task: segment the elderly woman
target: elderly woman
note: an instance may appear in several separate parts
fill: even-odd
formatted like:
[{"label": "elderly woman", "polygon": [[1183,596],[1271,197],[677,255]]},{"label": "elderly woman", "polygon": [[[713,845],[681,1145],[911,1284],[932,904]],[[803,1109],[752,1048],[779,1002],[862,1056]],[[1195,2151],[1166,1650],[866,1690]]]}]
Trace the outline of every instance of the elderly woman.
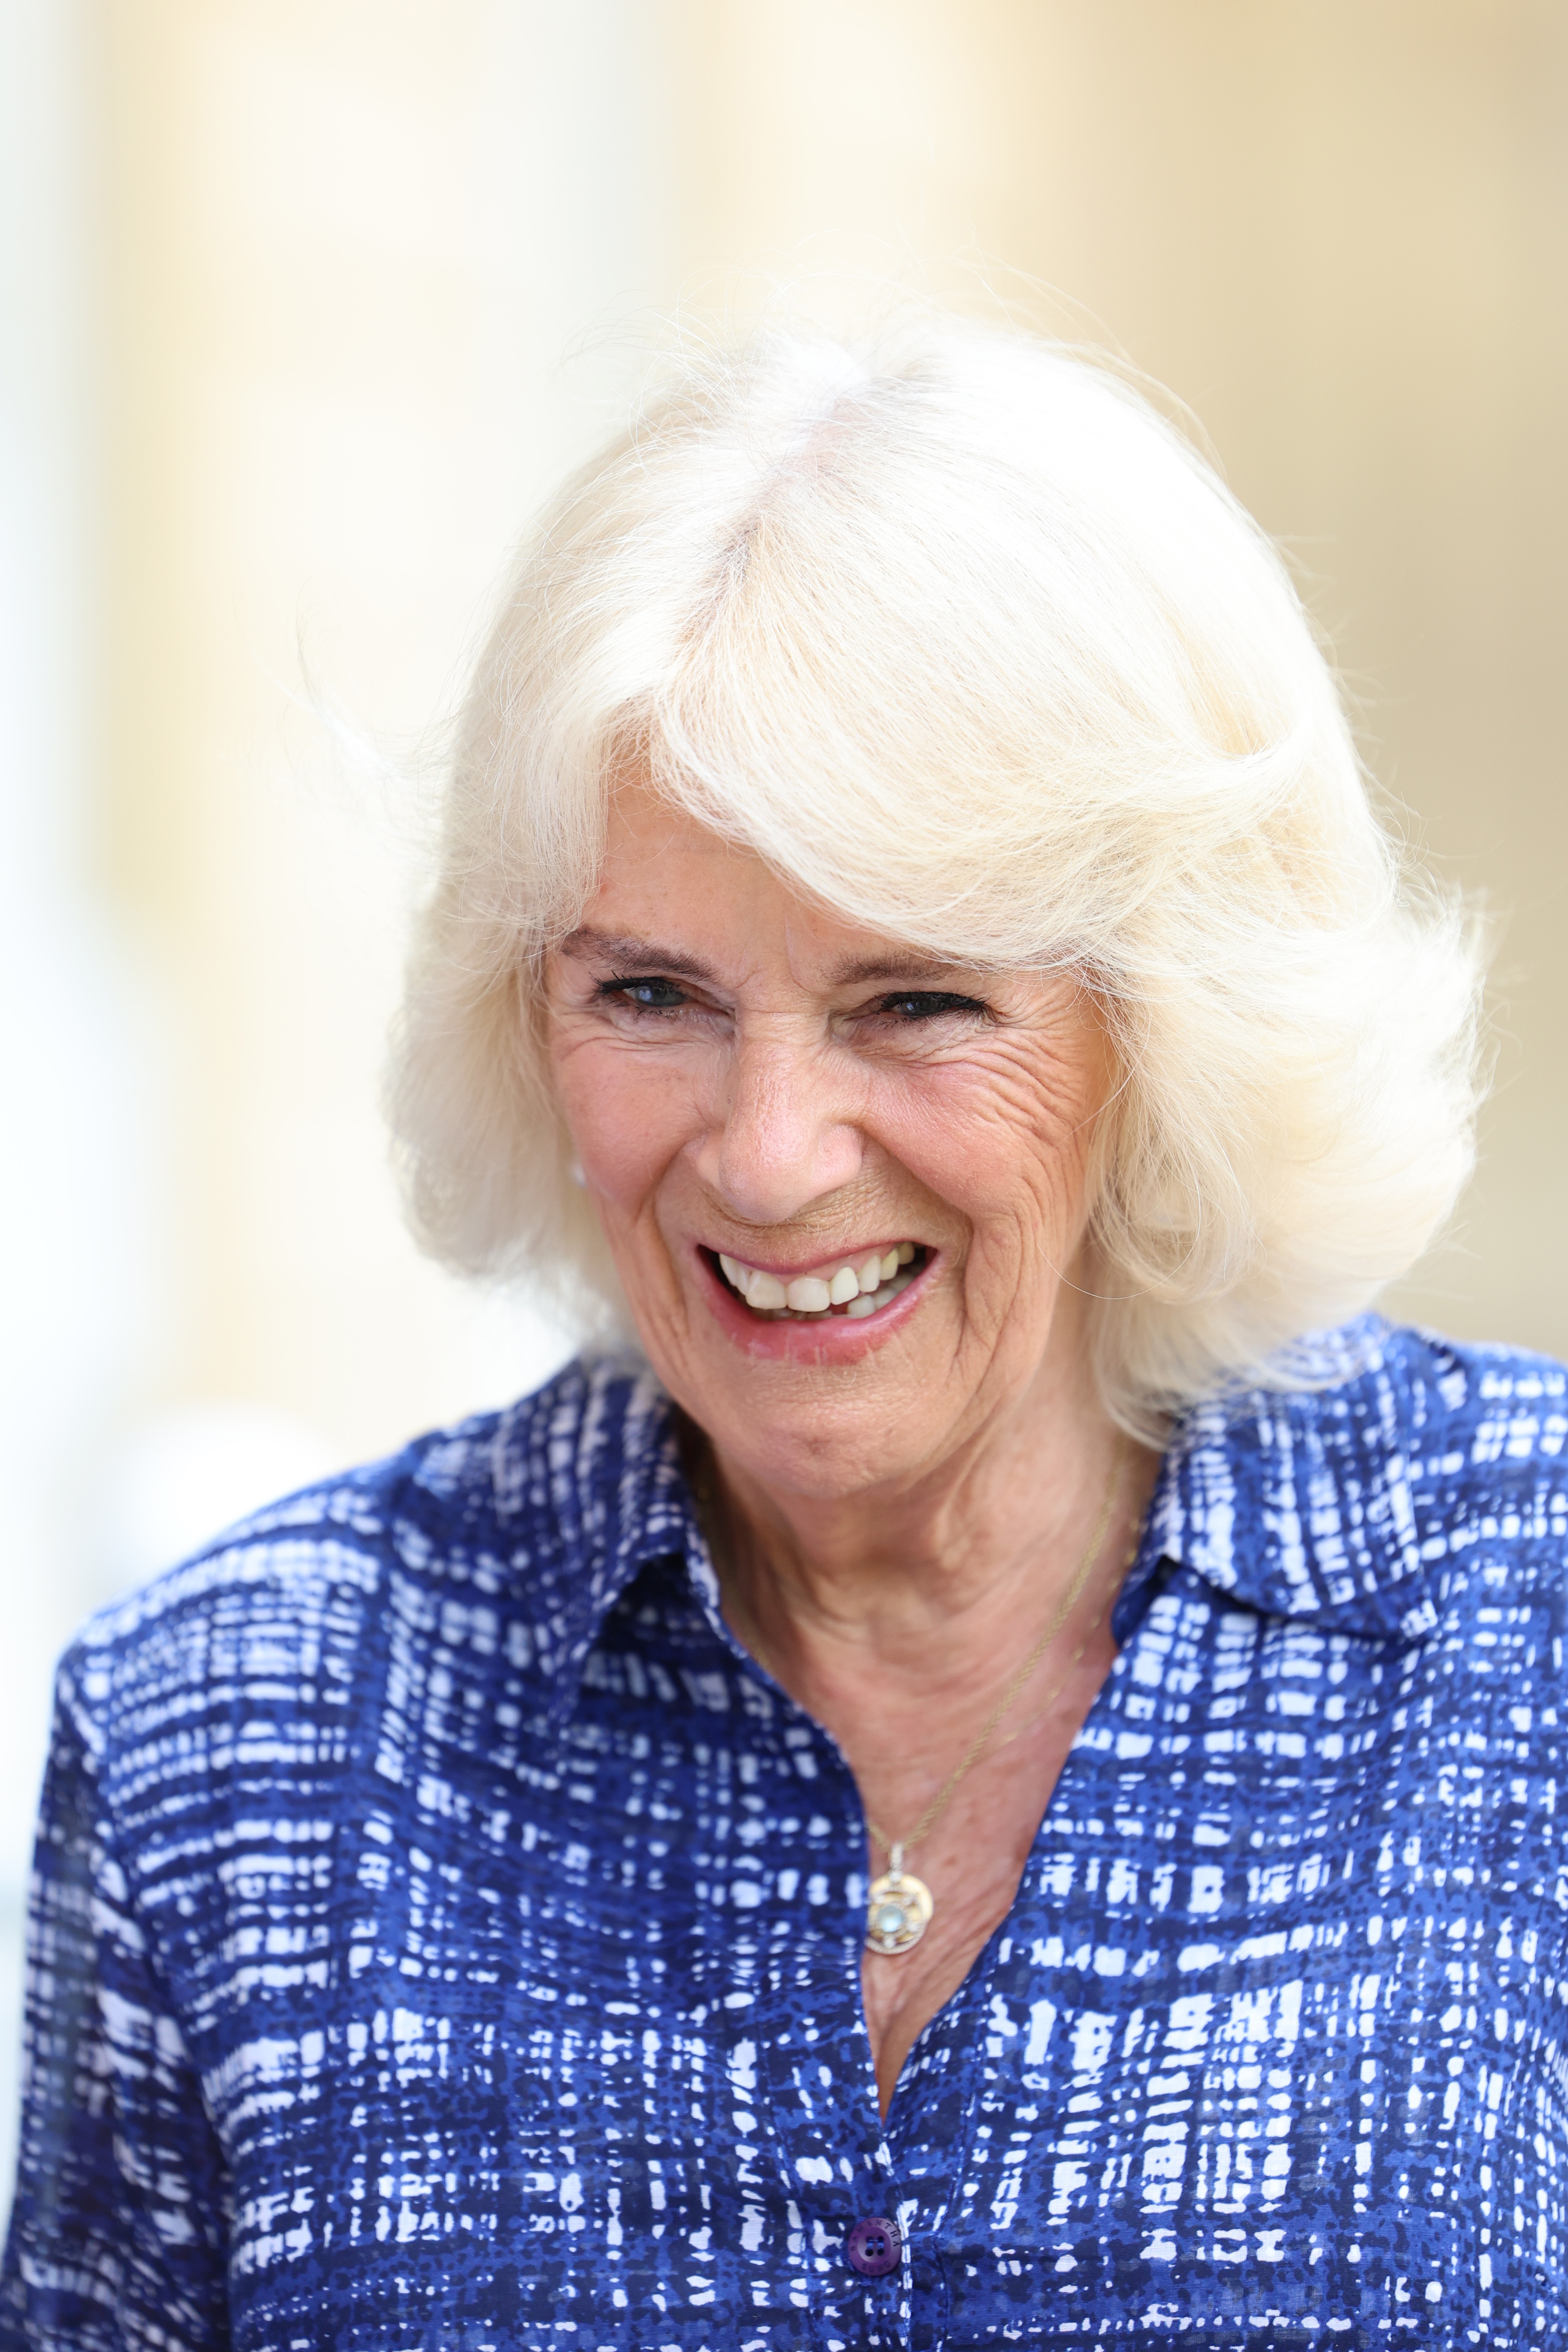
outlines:
[{"label": "elderly woman", "polygon": [[1518,2347],[1567,2342],[1562,1838],[1564,1375],[1547,1363],[1391,1328],[1364,1311],[1439,1225],[1467,1172],[1477,955],[1461,914],[1405,877],[1371,808],[1331,677],[1279,560],[1211,472],[1122,381],[1026,338],[927,323],[868,353],[788,337],[687,373],[566,492],[523,554],[470,694],[401,1041],[395,1111],[423,1237],[451,1264],[553,1278],[605,1303],[602,1343],[534,1397],[265,1512],[93,1624],[65,1660],[37,1860],[26,2115],[0,2337],[5,2346],[625,2347],[721,2352],[1116,2341]]}]

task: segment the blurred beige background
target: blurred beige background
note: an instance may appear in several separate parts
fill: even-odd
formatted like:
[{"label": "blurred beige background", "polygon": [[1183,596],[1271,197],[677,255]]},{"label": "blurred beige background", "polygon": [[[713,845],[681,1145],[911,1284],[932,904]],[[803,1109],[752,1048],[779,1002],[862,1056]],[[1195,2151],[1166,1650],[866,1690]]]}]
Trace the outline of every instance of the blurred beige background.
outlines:
[{"label": "blurred beige background", "polygon": [[474,1300],[421,1265],[399,1227],[375,1106],[404,911],[419,876],[423,791],[353,747],[369,739],[416,766],[521,520],[615,421],[661,314],[744,317],[777,278],[886,275],[975,304],[985,283],[1037,321],[1119,349],[1191,404],[1239,493],[1294,553],[1356,697],[1367,753],[1429,856],[1502,911],[1498,1078],[1461,1230],[1399,1305],[1455,1330],[1568,1352],[1568,1269],[1561,1231],[1568,1017],[1562,681],[1568,532],[1568,16],[1558,0],[4,0],[0,9],[0,971],[5,982],[6,1651],[0,1749],[0,2053],[13,2052],[16,1924],[53,1654],[83,1612],[269,1491],[532,1383],[572,1343],[521,1301]]}]

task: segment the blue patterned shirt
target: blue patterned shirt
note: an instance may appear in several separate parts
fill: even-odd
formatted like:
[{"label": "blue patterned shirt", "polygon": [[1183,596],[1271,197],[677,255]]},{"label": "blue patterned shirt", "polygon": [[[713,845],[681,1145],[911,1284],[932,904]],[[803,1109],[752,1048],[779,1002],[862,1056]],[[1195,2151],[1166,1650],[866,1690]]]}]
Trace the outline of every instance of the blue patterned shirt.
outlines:
[{"label": "blue patterned shirt", "polygon": [[1196,1411],[1173,1444],[1115,1622],[1121,1654],[1068,1758],[1006,1918],[913,2050],[883,2124],[859,1997],[866,1829],[843,1755],[729,1637],[661,1393],[623,1365],[574,1366],[535,1397],[270,1508],[93,1623],[64,1660],[37,1856],[21,2180],[0,2300],[0,2346],[787,2352],[1175,2340],[1189,2347],[1560,2346],[1567,2342],[1564,1759],[1565,1374],[1540,1359],[1451,1346],[1369,1321],[1342,1335],[1330,1386]]}]

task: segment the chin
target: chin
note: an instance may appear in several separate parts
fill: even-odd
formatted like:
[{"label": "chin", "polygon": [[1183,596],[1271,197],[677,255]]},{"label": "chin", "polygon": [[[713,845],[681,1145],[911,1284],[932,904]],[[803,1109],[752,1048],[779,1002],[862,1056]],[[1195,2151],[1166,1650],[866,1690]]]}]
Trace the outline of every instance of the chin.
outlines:
[{"label": "chin", "polygon": [[906,1356],[894,1378],[847,1377],[844,1367],[772,1361],[737,1369],[731,1364],[704,1365],[696,1379],[668,1385],[721,1455],[768,1487],[825,1501],[846,1498],[915,1472],[941,1451],[940,1433],[930,1426],[932,1402],[940,1384],[934,1367],[929,1378],[913,1374]]},{"label": "chin", "polygon": [[720,1456],[771,1492],[824,1503],[841,1502],[886,1486],[900,1484],[931,1459],[930,1448],[911,1454],[906,1444],[894,1450],[876,1443],[879,1431],[885,1437],[885,1422],[879,1414],[862,1440],[837,1416],[835,1425],[811,1425],[810,1417],[803,1415],[797,1426],[772,1429],[763,1441],[752,1423],[710,1425],[707,1433]]}]

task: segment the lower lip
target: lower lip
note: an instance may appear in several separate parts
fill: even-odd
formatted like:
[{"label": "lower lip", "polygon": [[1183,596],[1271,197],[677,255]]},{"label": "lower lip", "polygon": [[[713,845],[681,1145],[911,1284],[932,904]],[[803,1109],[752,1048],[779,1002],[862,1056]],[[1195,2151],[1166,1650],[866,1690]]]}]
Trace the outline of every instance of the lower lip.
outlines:
[{"label": "lower lip", "polygon": [[870,1316],[856,1318],[826,1313],[809,1319],[772,1321],[754,1316],[727,1283],[720,1271],[700,1249],[696,1256],[718,1319],[726,1335],[754,1359],[817,1364],[849,1364],[869,1353],[916,1312],[938,1260],[938,1254],[931,1251],[923,1265],[894,1300]]}]

